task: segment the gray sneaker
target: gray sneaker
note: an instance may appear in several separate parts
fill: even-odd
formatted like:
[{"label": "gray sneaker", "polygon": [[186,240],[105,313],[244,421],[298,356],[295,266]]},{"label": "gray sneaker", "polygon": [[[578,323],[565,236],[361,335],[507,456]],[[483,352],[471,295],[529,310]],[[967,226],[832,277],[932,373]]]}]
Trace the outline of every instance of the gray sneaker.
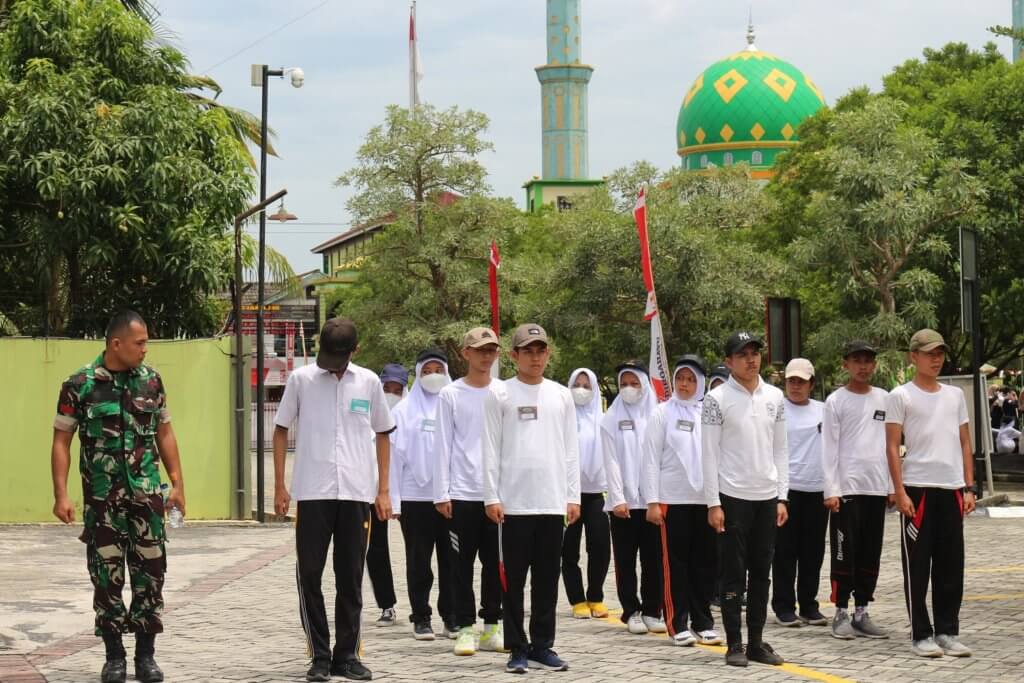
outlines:
[{"label": "gray sneaker", "polygon": [[935,643],[940,647],[944,654],[956,657],[967,657],[972,655],[970,648],[960,642],[957,636],[949,635],[936,635],[934,639]]},{"label": "gray sneaker", "polygon": [[916,641],[913,641],[911,649],[913,653],[921,657],[936,658],[943,656],[943,651],[932,637]]},{"label": "gray sneaker", "polygon": [[837,609],[832,624],[832,636],[838,639],[848,640],[852,640],[856,639],[856,633],[853,628],[848,612],[844,610]]},{"label": "gray sneaker", "polygon": [[871,620],[866,610],[859,618],[855,616],[852,622],[852,628],[856,635],[876,639],[885,639],[889,637],[888,633],[883,629],[874,624]]}]

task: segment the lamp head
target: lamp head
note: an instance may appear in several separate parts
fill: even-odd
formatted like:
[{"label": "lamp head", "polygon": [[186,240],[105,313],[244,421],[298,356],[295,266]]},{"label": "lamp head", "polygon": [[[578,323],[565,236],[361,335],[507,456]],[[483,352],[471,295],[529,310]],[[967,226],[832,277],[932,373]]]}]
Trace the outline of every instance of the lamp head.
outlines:
[{"label": "lamp head", "polygon": [[297,88],[301,88],[304,83],[304,71],[300,68],[297,67],[290,70],[291,83],[293,87]]}]

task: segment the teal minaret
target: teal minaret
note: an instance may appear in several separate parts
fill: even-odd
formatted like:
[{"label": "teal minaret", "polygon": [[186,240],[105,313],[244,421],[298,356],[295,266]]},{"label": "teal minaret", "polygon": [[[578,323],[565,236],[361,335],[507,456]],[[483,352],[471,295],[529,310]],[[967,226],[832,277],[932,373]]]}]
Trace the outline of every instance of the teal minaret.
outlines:
[{"label": "teal minaret", "polygon": [[[1017,31],[1024,29],[1024,0],[1012,0],[1012,28]],[[1024,50],[1024,43],[1014,38],[1012,44],[1012,56],[1011,60],[1014,64],[1022,59],[1022,50]]]},{"label": "teal minaret", "polygon": [[603,182],[589,179],[588,122],[588,85],[594,69],[582,61],[582,37],[581,0],[546,0],[546,63],[534,69],[541,85],[542,127],[542,176],[526,183],[528,209],[534,211],[544,204],[556,204],[560,209],[572,205],[568,198]]}]

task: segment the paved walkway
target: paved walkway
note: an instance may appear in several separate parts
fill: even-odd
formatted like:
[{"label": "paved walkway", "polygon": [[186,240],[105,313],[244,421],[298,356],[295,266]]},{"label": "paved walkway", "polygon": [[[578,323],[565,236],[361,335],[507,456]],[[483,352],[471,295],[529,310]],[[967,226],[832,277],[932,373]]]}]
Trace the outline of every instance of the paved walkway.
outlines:
[{"label": "paved walkway", "polygon": [[[874,619],[892,630],[895,637],[885,641],[836,641],[821,627],[786,629],[769,624],[765,638],[792,663],[778,669],[755,665],[745,671],[725,668],[721,648],[673,648],[663,636],[630,636],[615,619],[577,621],[568,617],[568,605],[558,623],[558,650],[573,666],[568,674],[531,671],[529,677],[550,676],[567,681],[846,681],[1024,681],[1024,650],[1018,643],[1024,624],[1024,519],[969,518],[967,525],[968,561],[966,597],[961,615],[963,640],[974,648],[974,658],[923,660],[909,655],[907,621],[903,605],[895,519],[889,518],[878,601],[872,608]],[[294,581],[293,530],[287,525],[191,524],[172,535],[166,597],[166,633],[158,639],[158,659],[170,681],[244,682],[301,681],[307,665],[304,640],[298,621]],[[91,592],[76,529],[59,526],[0,526],[0,682],[7,683],[96,681],[104,656],[101,642],[91,634]],[[364,659],[379,681],[418,681],[486,680],[501,676],[505,657],[491,652],[460,659],[451,655],[451,641],[415,642],[408,629],[401,537],[396,525],[391,525],[391,540],[399,600],[400,625],[386,630],[372,627],[377,613],[367,584],[364,617]],[[617,608],[612,579],[608,577],[608,604]],[[332,582],[327,569],[325,593]],[[820,593],[828,594],[825,578]]]}]

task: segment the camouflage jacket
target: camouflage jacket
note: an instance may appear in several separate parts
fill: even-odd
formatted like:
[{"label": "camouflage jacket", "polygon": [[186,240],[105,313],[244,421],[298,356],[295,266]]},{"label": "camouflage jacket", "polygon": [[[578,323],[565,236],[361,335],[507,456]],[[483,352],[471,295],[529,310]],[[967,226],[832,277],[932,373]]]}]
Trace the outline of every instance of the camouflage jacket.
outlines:
[{"label": "camouflage jacket", "polygon": [[81,445],[80,466],[85,500],[103,500],[122,491],[136,497],[158,493],[160,484],[156,435],[159,424],[170,421],[163,384],[160,375],[147,365],[124,372],[112,372],[103,366],[103,353],[95,360],[77,371],[62,384],[54,426],[60,430],[73,432],[77,428]]}]

